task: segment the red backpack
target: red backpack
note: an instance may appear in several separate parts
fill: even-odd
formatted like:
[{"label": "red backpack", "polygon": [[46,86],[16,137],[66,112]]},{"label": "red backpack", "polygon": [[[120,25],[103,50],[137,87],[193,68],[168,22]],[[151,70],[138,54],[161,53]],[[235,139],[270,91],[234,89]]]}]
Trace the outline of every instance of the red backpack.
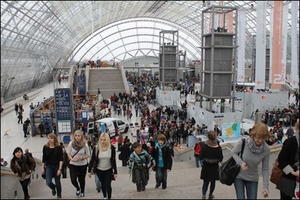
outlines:
[{"label": "red backpack", "polygon": [[200,155],[202,147],[200,143],[197,143],[195,150],[195,155],[198,156]]}]

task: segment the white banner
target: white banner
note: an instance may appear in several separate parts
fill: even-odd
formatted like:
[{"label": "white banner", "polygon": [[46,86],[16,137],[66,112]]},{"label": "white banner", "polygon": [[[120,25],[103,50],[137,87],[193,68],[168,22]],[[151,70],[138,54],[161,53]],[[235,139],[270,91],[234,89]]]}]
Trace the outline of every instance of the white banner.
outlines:
[{"label": "white banner", "polygon": [[265,75],[266,65],[265,67],[266,61],[266,2],[258,1],[257,4],[257,14],[256,35],[256,53],[255,74],[255,89],[265,89]]},{"label": "white banner", "polygon": [[287,5],[283,5],[283,13],[282,30],[282,62],[281,60],[282,66],[282,72],[284,79],[282,83],[280,84],[285,84],[286,70],[286,66],[287,48],[287,32],[288,14],[288,10],[289,4],[285,4]]},{"label": "white banner", "polygon": [[299,70],[297,64],[299,52],[297,52],[298,48],[297,47],[298,42],[297,39],[297,29],[298,11],[298,2],[296,1],[292,1],[291,14],[291,31],[292,29],[291,36],[291,53],[292,51],[291,60],[291,84],[293,88],[299,89]]},{"label": "white banner", "polygon": [[269,64],[270,62],[269,73],[269,84],[273,83],[272,82],[272,66],[273,50],[273,44],[272,46],[273,42],[272,43],[273,39],[273,16],[274,10],[272,7],[270,10],[270,39],[269,37],[270,45],[270,57]]},{"label": "white banner", "polygon": [[238,58],[237,75],[237,82],[245,82],[245,34],[245,12],[246,11],[242,10],[237,11],[239,12],[238,17],[239,15],[238,24]]}]

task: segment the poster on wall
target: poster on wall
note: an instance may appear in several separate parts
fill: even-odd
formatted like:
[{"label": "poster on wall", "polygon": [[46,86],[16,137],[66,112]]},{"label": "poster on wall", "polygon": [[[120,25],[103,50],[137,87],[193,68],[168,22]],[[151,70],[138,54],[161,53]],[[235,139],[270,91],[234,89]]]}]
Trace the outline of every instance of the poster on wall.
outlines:
[{"label": "poster on wall", "polygon": [[241,133],[240,126],[241,128],[241,124],[238,122],[234,122],[236,123],[222,123],[220,127],[221,127],[222,134],[222,138],[224,139],[233,138],[239,138]]},{"label": "poster on wall", "polygon": [[68,133],[72,132],[71,125],[71,120],[58,120],[57,125],[58,123],[58,132],[61,133]]}]

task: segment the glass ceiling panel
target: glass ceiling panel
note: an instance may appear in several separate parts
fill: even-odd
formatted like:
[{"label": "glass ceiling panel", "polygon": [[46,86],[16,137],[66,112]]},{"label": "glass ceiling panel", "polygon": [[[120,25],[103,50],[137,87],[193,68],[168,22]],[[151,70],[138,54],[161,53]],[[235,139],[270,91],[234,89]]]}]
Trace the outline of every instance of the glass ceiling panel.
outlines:
[{"label": "glass ceiling panel", "polygon": [[[187,49],[187,57],[191,59],[200,57],[201,37],[201,11],[207,7],[203,6],[203,1],[120,1],[23,1],[1,1],[1,45],[9,50],[18,47],[15,55],[11,57],[17,60],[12,60],[6,64],[20,63],[22,59],[22,52],[30,51],[34,55],[44,55],[51,58],[51,63],[55,63],[60,59],[70,59],[74,54],[76,59],[80,59],[86,52],[91,51],[87,55],[85,59],[89,59],[91,55],[97,54],[100,56],[110,57],[119,55],[123,51],[133,50],[132,55],[138,51],[149,52],[148,48],[157,51],[159,45],[151,42],[158,42],[158,35],[161,30],[179,30],[179,37],[180,49]],[[224,6],[235,6],[246,10],[246,37],[252,41],[252,36],[256,34],[256,1],[223,1]],[[273,5],[273,1],[267,1],[267,29],[270,29],[269,21],[270,21],[269,13]],[[247,44],[246,57],[250,57],[252,44]],[[211,3],[219,6],[219,1],[205,1],[206,4]],[[287,28],[290,29],[290,21],[291,17],[289,12],[288,17],[289,20]],[[284,0],[284,4],[288,3],[290,8],[291,3]],[[158,29],[149,29],[146,27],[154,27]],[[140,46],[133,42],[141,42]],[[91,47],[100,40],[100,43]],[[250,7],[253,3],[253,9]],[[103,48],[107,45],[109,48]],[[96,53],[99,49],[100,53]]]}]

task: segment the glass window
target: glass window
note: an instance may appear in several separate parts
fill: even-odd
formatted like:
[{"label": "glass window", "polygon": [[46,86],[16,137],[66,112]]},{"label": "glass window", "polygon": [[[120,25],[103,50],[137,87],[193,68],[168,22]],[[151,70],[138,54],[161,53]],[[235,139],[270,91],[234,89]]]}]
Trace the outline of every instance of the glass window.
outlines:
[{"label": "glass window", "polygon": [[117,121],[118,126],[126,124],[123,122],[124,121],[118,120]]}]

